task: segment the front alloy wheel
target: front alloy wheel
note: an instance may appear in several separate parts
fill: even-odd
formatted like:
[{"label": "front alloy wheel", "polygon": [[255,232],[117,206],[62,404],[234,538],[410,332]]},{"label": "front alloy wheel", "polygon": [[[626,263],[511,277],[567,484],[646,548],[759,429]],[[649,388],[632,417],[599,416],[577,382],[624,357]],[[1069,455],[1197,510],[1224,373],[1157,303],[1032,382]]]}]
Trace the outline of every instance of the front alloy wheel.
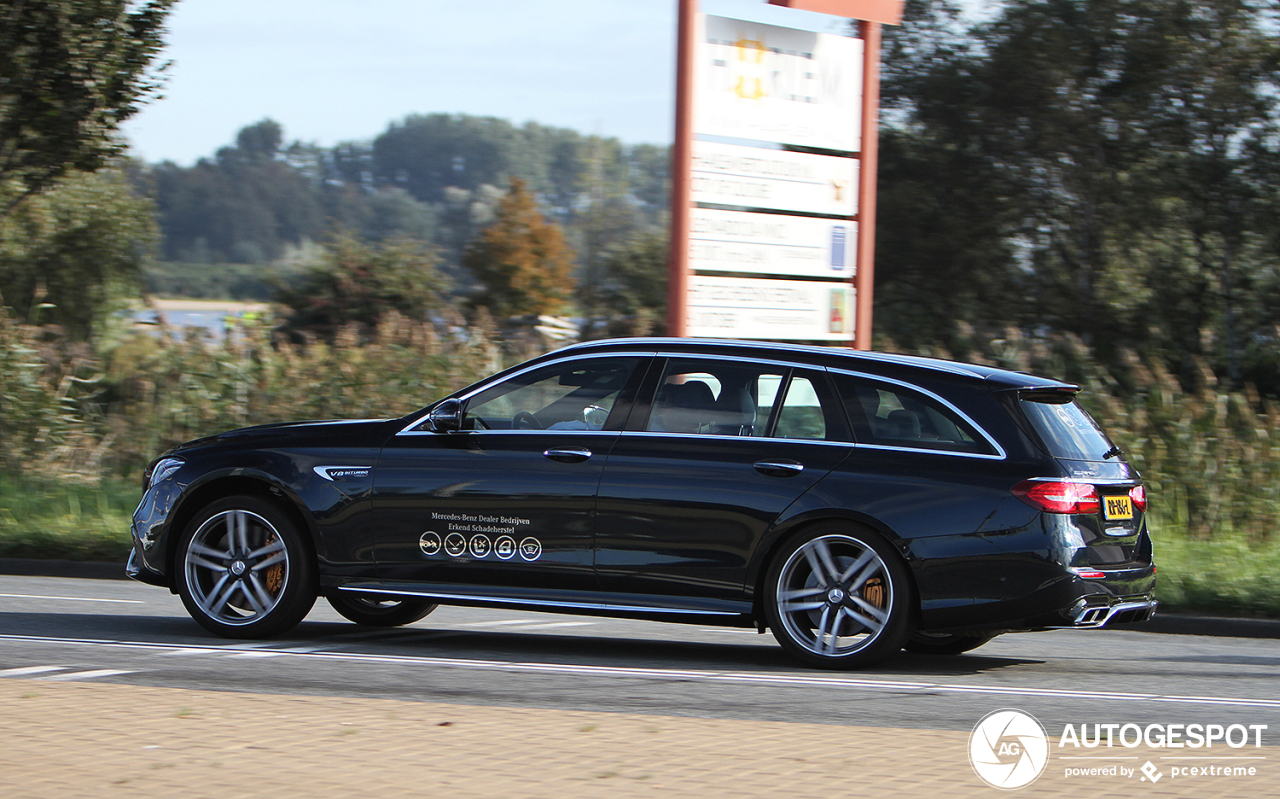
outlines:
[{"label": "front alloy wheel", "polygon": [[250,638],[268,637],[291,629],[310,611],[316,597],[314,567],[293,522],[274,505],[255,497],[242,496],[225,498],[203,509],[188,526],[178,546],[178,588],[182,599],[192,617],[209,631],[227,637]]},{"label": "front alloy wheel", "polygon": [[844,525],[823,525],[796,539],[779,553],[770,572],[767,585],[766,610],[771,630],[783,648],[813,665],[828,668],[848,668],[872,665],[899,651],[909,630],[911,590],[906,570],[899,557],[877,535]]}]

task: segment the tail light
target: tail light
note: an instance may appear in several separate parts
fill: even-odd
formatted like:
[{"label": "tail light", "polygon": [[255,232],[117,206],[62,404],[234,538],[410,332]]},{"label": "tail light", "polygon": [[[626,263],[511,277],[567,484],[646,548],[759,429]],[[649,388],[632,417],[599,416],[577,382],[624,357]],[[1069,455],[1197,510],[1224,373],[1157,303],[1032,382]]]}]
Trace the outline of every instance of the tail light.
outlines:
[{"label": "tail light", "polygon": [[1129,493],[1133,506],[1140,511],[1145,512],[1147,507],[1147,496],[1143,485],[1138,485],[1130,489]]},{"label": "tail light", "polygon": [[1024,481],[1013,487],[1012,493],[1020,499],[1041,510],[1054,513],[1071,514],[1090,514],[1099,513],[1101,506],[1099,496],[1095,487],[1091,484],[1056,480],[1033,480]]}]

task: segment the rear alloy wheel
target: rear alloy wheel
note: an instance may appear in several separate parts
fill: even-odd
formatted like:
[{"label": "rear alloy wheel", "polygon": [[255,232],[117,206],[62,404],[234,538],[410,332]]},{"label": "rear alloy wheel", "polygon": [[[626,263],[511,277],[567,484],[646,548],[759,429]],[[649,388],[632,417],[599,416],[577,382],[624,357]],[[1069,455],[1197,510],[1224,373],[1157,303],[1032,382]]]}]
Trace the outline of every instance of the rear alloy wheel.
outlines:
[{"label": "rear alloy wheel", "polygon": [[913,632],[904,645],[904,649],[917,654],[936,655],[942,656],[957,655],[978,648],[995,638],[998,634],[977,633],[971,634],[956,634]]},{"label": "rear alloy wheel", "polygon": [[233,496],[211,503],[190,522],[179,541],[176,559],[178,591],[189,613],[199,624],[217,635],[234,638],[266,638],[286,631],[297,625],[311,609],[317,595],[315,565],[293,521],[275,505],[253,496]]},{"label": "rear alloy wheel", "polygon": [[329,603],[336,611],[349,620],[361,625],[377,627],[391,627],[404,625],[420,620],[439,606],[427,599],[412,597],[398,597],[387,595],[348,593],[335,593],[326,597]]},{"label": "rear alloy wheel", "polygon": [[906,568],[896,553],[877,535],[851,526],[831,524],[815,527],[782,549],[767,577],[765,606],[770,628],[783,648],[812,665],[827,668],[852,668],[876,664],[900,650],[908,634],[912,596]]}]

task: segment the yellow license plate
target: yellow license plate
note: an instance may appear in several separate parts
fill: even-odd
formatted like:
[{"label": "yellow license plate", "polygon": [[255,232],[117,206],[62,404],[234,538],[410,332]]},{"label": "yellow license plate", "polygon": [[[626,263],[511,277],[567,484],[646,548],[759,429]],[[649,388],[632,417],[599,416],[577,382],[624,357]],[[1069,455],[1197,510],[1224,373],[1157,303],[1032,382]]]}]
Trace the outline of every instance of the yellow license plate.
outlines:
[{"label": "yellow license plate", "polygon": [[1108,520],[1124,520],[1133,518],[1133,510],[1130,497],[1126,496],[1116,496],[1114,497],[1104,497],[1104,518]]}]

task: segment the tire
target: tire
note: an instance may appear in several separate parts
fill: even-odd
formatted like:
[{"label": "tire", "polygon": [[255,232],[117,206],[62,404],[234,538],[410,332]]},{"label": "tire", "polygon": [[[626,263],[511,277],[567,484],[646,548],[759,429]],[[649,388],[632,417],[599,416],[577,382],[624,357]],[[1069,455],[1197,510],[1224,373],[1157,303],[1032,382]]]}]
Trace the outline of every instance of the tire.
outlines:
[{"label": "tire", "polygon": [[361,625],[375,627],[393,627],[409,624],[423,618],[437,608],[437,604],[425,599],[413,597],[396,597],[384,595],[340,593],[335,593],[325,598],[336,611],[349,620]]},{"label": "tire", "polygon": [[914,632],[903,645],[905,650],[918,654],[945,656],[956,655],[978,648],[996,637],[999,633],[991,634],[947,634]]},{"label": "tire", "polygon": [[178,592],[192,619],[211,632],[227,638],[267,638],[294,628],[313,607],[318,592],[315,562],[293,519],[274,504],[253,496],[230,496],[209,504],[194,517],[178,540],[175,564]]},{"label": "tire", "polygon": [[865,529],[846,524],[828,523],[809,528],[786,544],[774,559],[766,577],[765,613],[772,632],[785,651],[816,667],[844,669],[871,666],[899,652],[910,630],[914,598],[906,566],[898,555],[881,537]]}]

